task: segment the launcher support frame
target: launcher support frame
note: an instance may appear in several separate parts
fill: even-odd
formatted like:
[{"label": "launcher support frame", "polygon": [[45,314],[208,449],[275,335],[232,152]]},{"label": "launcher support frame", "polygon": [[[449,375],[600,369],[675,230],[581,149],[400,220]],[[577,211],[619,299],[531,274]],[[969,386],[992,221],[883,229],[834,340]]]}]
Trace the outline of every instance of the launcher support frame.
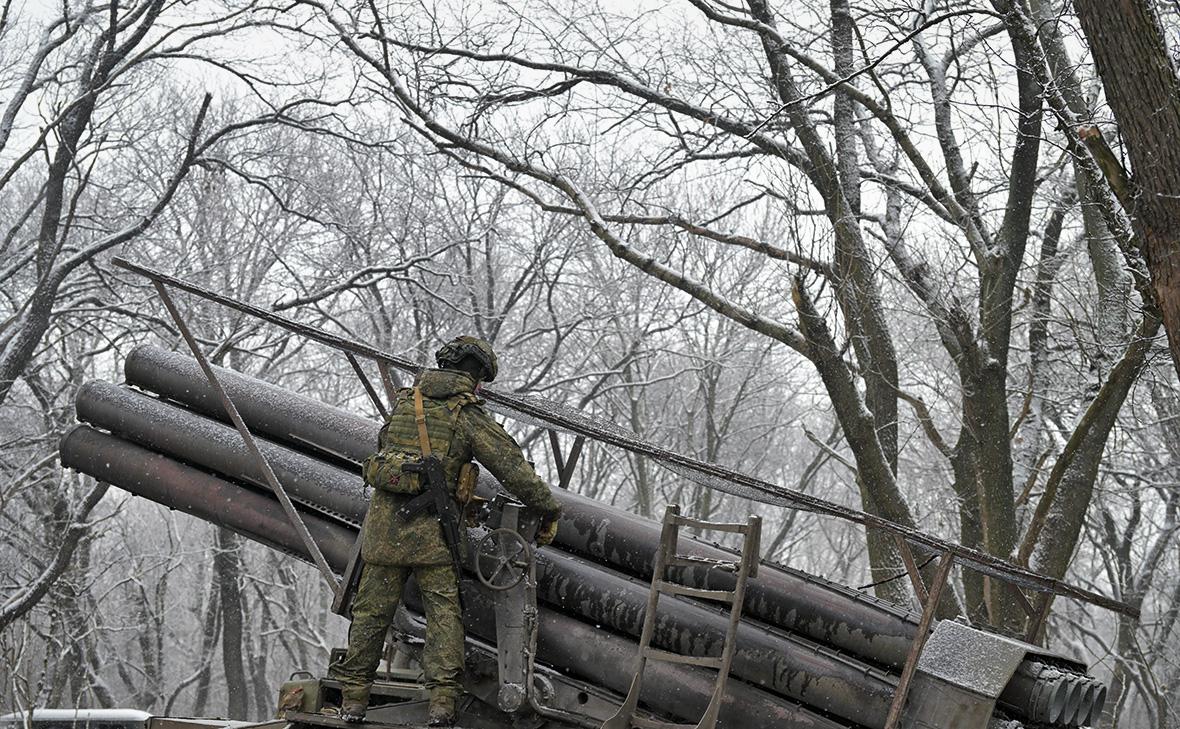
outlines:
[{"label": "launcher support frame", "polygon": [[220,401],[227,415],[241,436],[251,456],[265,480],[275,494],[285,513],[320,572],[334,593],[340,593],[341,585],[303,521],[267,459],[262,453],[255,439],[219,380],[211,364],[193,335],[187,323],[168,292],[165,282],[152,278],[153,284],[161,300]]}]

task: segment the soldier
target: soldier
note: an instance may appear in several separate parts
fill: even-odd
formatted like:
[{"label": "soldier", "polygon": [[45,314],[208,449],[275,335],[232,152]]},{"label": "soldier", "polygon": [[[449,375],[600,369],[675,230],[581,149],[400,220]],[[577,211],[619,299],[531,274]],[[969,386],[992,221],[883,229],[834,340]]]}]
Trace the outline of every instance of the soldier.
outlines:
[{"label": "soldier", "polygon": [[362,722],[387,632],[401,598],[404,582],[414,573],[425,610],[427,626],[422,664],[430,695],[429,726],[451,726],[454,722],[464,660],[464,642],[457,574],[436,513],[423,513],[404,522],[396,512],[421,490],[418,473],[406,473],[400,466],[432,453],[440,458],[452,493],[463,482],[474,481],[473,456],[512,493],[542,515],[537,544],[548,544],[555,536],[560,508],[550,491],[523,456],[519,444],[490,416],[474,393],[479,383],[493,381],[499,365],[489,342],[464,335],[449,342],[436,352],[437,369],[423,371],[416,388],[400,389],[378,439],[378,451],[364,463],[365,481],[375,489],[362,531],[361,553],[364,564],[353,603],[347,655],[329,669],[329,676],[344,683],[341,717],[350,722]]}]

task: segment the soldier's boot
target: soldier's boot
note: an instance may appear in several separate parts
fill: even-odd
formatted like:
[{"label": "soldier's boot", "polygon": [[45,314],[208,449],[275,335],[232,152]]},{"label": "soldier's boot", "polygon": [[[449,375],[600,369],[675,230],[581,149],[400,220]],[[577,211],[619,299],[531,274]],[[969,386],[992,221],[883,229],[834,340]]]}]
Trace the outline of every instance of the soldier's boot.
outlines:
[{"label": "soldier's boot", "polygon": [[340,709],[340,718],[348,723],[360,723],[364,721],[369,699],[370,685],[366,684],[359,685],[346,683],[342,689],[342,693]]},{"label": "soldier's boot", "polygon": [[367,702],[357,700],[347,699],[342,702],[340,716],[345,722],[352,723],[359,723],[363,722],[366,714]]},{"label": "soldier's boot", "polygon": [[454,698],[449,696],[435,696],[430,699],[428,714],[428,720],[427,725],[431,727],[449,727],[454,726],[456,719],[456,702]]}]

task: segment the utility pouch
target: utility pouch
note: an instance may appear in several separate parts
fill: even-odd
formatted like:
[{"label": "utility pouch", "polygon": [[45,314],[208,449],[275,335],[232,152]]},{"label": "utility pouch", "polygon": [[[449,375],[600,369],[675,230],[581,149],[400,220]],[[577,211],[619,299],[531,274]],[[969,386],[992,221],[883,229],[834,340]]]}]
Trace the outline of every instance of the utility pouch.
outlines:
[{"label": "utility pouch", "polygon": [[456,492],[456,501],[461,505],[465,505],[471,501],[474,495],[478,481],[479,472],[479,468],[477,464],[468,462],[461,465],[459,471]]},{"label": "utility pouch", "polygon": [[372,488],[395,494],[408,495],[415,495],[422,492],[418,473],[403,472],[402,467],[408,460],[415,460],[414,455],[390,451],[380,451],[366,458],[363,464],[363,475],[365,483]]}]

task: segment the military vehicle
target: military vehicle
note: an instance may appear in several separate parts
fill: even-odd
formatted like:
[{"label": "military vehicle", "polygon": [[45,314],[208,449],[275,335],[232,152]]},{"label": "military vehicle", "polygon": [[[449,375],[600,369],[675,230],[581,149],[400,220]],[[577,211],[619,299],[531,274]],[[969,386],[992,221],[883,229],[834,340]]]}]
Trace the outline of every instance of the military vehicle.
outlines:
[{"label": "military vehicle", "polygon": [[[785,566],[766,563],[748,581],[720,727],[801,727],[811,729],[1002,729],[1088,726],[1101,712],[1107,690],[1083,665],[1059,653],[952,621],[929,624],[907,609]],[[557,490],[564,512],[556,541],[546,549],[520,549],[529,539],[528,516],[489,479],[481,482],[480,493],[489,500],[486,522],[469,530],[468,570],[462,581],[468,637],[466,691],[459,724],[483,729],[597,727],[615,713],[631,685],[661,524],[566,490]],[[83,386],[76,401],[79,424],[61,442],[61,463],[148,499],[217,524],[301,559],[315,558],[243,441],[197,360],[146,345],[127,357],[124,385],[95,381]],[[359,465],[375,445],[379,423],[236,372],[217,368],[217,380],[232,400],[326,565],[339,576],[348,573],[367,503]],[[383,678],[374,689],[369,722],[413,724],[424,717],[423,691],[415,665],[423,631],[421,607],[411,584]],[[694,726],[710,699],[714,676],[707,668],[665,662],[647,664],[641,718]],[[669,653],[699,657],[719,654],[728,615],[689,595],[661,600],[651,643]],[[278,706],[288,723],[303,726],[342,726],[330,713],[340,687],[318,676],[326,666],[315,666],[279,689]],[[681,538],[680,548],[703,563],[674,568],[678,581],[706,590],[732,589],[734,576],[705,562],[733,560],[733,553],[699,539]],[[889,714],[901,681],[910,684],[900,719]],[[912,676],[902,678],[918,638],[926,640]]]}]

